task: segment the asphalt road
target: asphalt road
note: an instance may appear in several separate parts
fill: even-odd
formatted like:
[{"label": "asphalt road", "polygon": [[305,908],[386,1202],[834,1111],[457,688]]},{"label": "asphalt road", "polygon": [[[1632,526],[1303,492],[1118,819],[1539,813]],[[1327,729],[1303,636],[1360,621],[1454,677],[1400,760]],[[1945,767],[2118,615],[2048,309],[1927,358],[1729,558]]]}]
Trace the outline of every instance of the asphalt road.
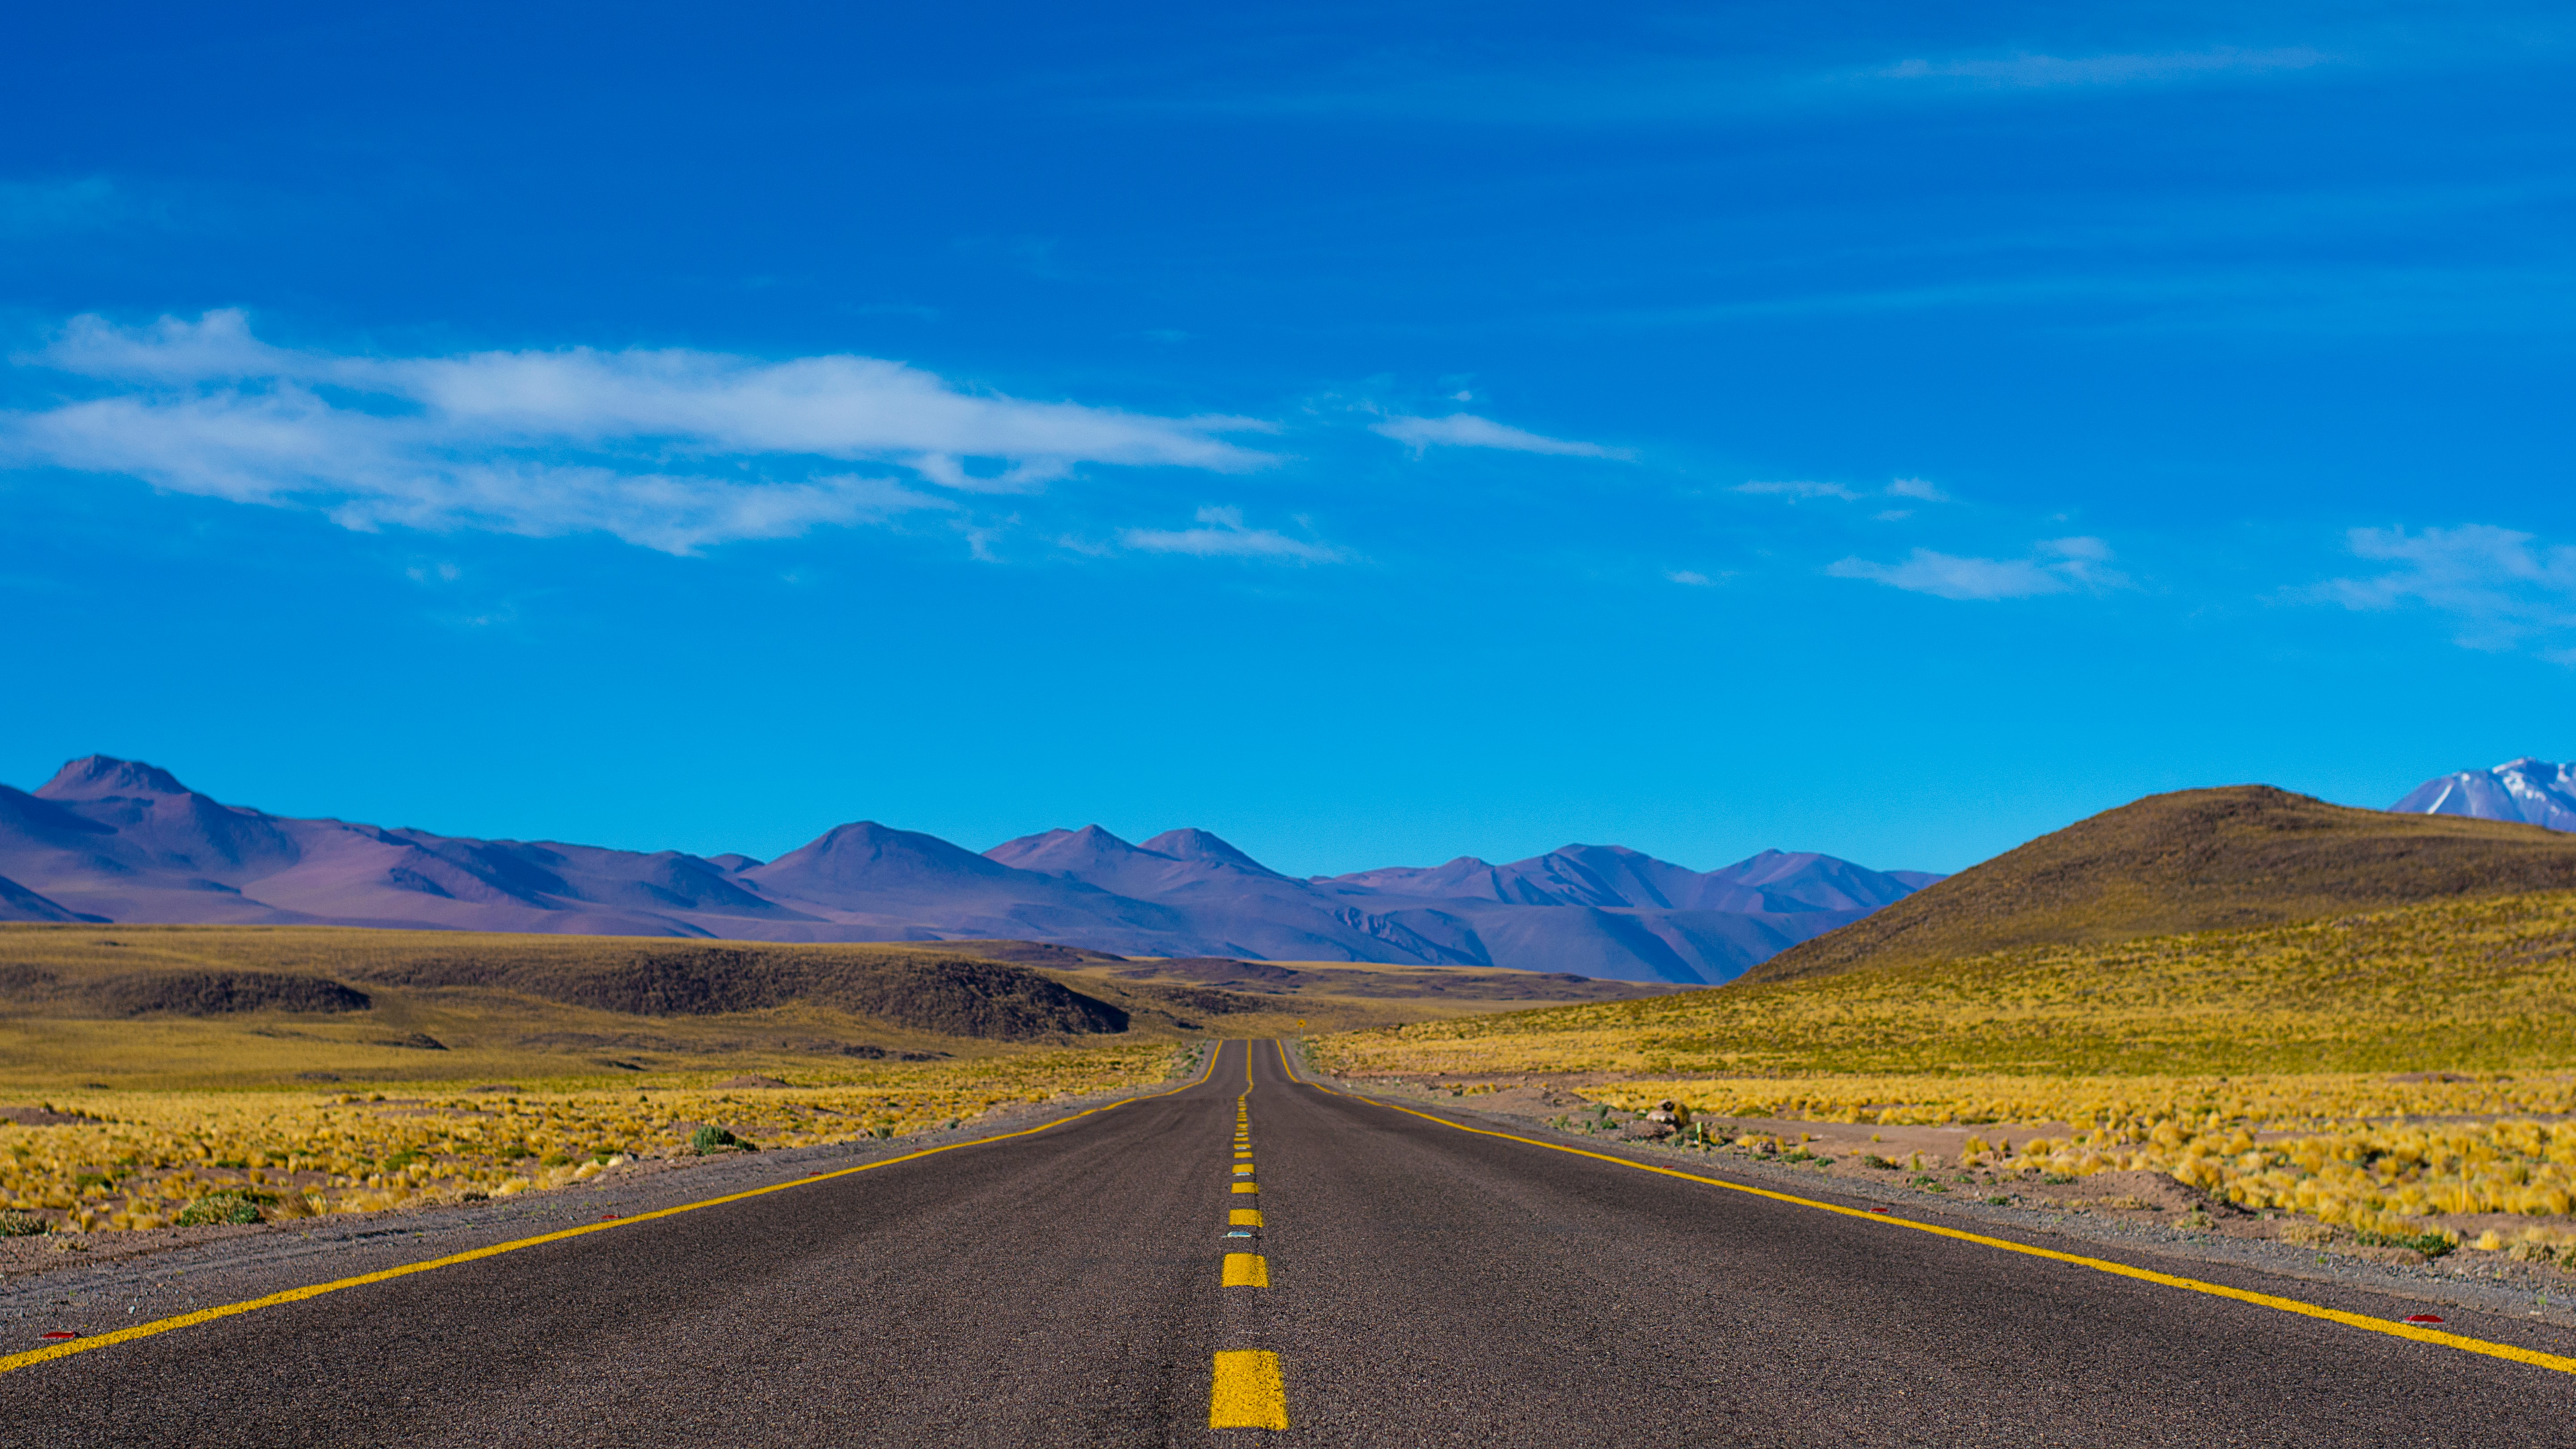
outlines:
[{"label": "asphalt road", "polygon": [[[0,1373],[0,1445],[1154,1445],[1288,1441],[1336,1445],[2539,1445],[2576,1441],[2576,1376],[1486,1137],[1291,1080],[1271,1044],[1229,1042],[1205,1082],[1048,1130],[240,1315]],[[2334,1305],[2394,1319],[2419,1306],[2346,1293]],[[1210,1429],[1213,1375],[1218,1412],[1289,1427]],[[2232,1281],[2314,1301],[2320,1288],[2241,1277]],[[1252,1156],[1235,1152],[1239,1101]]]}]

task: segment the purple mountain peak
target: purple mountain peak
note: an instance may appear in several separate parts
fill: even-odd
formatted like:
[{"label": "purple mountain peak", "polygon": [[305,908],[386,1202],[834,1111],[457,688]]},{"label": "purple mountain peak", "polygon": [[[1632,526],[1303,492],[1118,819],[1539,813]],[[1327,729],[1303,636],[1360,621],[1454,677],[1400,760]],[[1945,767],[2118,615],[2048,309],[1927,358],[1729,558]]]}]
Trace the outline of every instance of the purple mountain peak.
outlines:
[{"label": "purple mountain peak", "polygon": [[168,772],[147,763],[95,754],[68,762],[48,782],[33,793],[49,800],[95,800],[118,796],[151,795],[181,796],[193,793]]},{"label": "purple mountain peak", "polygon": [[1088,870],[1119,867],[1145,852],[1095,823],[1078,829],[1057,828],[1007,841],[984,852],[987,859],[1012,868],[1050,873],[1078,875]]},{"label": "purple mountain peak", "polygon": [[1004,868],[935,836],[890,828],[871,820],[838,825],[817,839],[765,865],[745,870],[744,875],[768,882],[783,881],[842,882],[859,879],[919,881],[985,877],[1003,873]]},{"label": "purple mountain peak", "polygon": [[1181,828],[1159,834],[1144,842],[1142,849],[1181,860],[1192,860],[1232,866],[1268,877],[1278,874],[1213,833],[1193,828]]}]

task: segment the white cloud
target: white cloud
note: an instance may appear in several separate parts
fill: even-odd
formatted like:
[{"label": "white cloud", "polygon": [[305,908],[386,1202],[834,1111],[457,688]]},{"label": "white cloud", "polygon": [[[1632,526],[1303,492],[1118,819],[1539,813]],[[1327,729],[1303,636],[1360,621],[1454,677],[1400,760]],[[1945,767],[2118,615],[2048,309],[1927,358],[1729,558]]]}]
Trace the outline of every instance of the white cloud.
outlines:
[{"label": "white cloud", "polygon": [[2200,51],[2114,54],[2066,57],[2025,53],[2011,56],[1934,61],[1912,58],[1877,72],[1880,78],[1899,80],[1955,80],[2003,88],[2102,86],[2146,83],[2228,72],[2261,72],[2305,69],[2329,62],[2330,56],[2311,48],[2301,47],[2255,50],[2220,47]]},{"label": "white cloud", "polygon": [[1459,413],[1440,418],[1398,415],[1370,426],[1372,431],[1413,447],[1417,456],[1432,445],[1487,448],[1543,454],[1626,460],[1634,457],[1633,451],[1586,442],[1549,438],[1504,425],[1476,415]]},{"label": "white cloud", "polygon": [[1341,550],[1295,539],[1274,531],[1248,527],[1239,508],[1210,506],[1198,509],[1195,516],[1197,527],[1177,530],[1125,529],[1118,534],[1120,545],[1133,550],[1207,557],[1233,557],[1274,559],[1301,562],[1331,562],[1343,557]]},{"label": "white cloud", "polygon": [[1795,500],[1829,498],[1846,501],[1856,501],[1861,495],[1845,485],[1811,481],[1754,481],[1739,485],[1732,491],[1752,495],[1780,496]]},{"label": "white cloud", "polygon": [[1668,581],[1678,584],[1697,587],[1709,587],[1714,585],[1714,580],[1702,573],[1690,570],[1674,570],[1664,574]]},{"label": "white cloud", "polygon": [[[2402,529],[2359,528],[2348,531],[2347,544],[2356,557],[2397,566],[2370,577],[2333,579],[2299,593],[2306,598],[2373,612],[2417,604],[2454,617],[2461,626],[2455,641],[2467,648],[2495,651],[2511,649],[2536,636],[2576,628],[2576,547],[2539,544],[2534,535],[2489,525],[2466,525],[2452,529],[2430,528],[2411,534]],[[2558,662],[2576,662],[2576,654],[2562,650],[2542,652]]]},{"label": "white cloud", "polygon": [[[1738,485],[1732,491],[1749,495],[1782,497],[1795,501],[1822,499],[1855,502],[1874,497],[1890,497],[1937,503],[1955,501],[1935,484],[1921,478],[1899,478],[1882,489],[1865,492],[1843,484],[1817,481],[1753,481]],[[1906,512],[1884,512],[1875,516],[1884,520],[1908,516]]]},{"label": "white cloud", "polygon": [[1173,418],[973,392],[901,363],[841,354],[772,361],[682,349],[487,352],[445,357],[372,357],[280,349],[259,340],[238,310],[126,329],[91,316],[77,319],[32,363],[117,386],[106,395],[0,418],[0,444],[20,462],[137,476],[168,490],[260,504],[318,506],[349,527],[482,528],[541,537],[593,530],[677,554],[736,539],[775,537],[955,503],[896,481],[829,466],[865,463],[904,468],[918,481],[956,492],[1027,492],[1089,463],[1247,471],[1275,461],[1220,435],[1273,429],[1253,419]]},{"label": "white cloud", "polygon": [[1866,580],[1947,599],[1986,601],[2064,593],[2081,587],[2095,590],[2128,586],[2127,576],[2105,567],[2113,555],[2108,545],[2098,538],[2076,537],[2039,542],[2028,559],[2003,559],[1957,556],[1917,547],[1901,563],[1885,564],[1849,557],[1828,566],[1826,573],[1836,577]]}]

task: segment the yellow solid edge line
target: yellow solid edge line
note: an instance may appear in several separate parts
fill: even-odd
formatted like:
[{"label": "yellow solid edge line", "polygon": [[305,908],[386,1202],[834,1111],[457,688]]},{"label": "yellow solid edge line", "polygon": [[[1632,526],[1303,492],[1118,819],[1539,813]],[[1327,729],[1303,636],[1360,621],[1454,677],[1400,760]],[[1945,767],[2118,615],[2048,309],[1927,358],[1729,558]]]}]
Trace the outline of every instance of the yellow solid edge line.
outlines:
[{"label": "yellow solid edge line", "polygon": [[[1493,1137],[1880,1224],[1904,1228],[2156,1284],[2221,1297],[2379,1333],[2575,1374],[2576,1359],[2417,1325],[2389,1321],[2283,1297],[2062,1252],[1868,1210],[1832,1204],[1499,1131],[1472,1127],[1374,1098],[1353,1098],[1473,1134]],[[1349,1096],[1297,1077],[1280,1042],[1281,1064],[1292,1080],[1335,1096]]]},{"label": "yellow solid edge line", "polygon": [[450,1266],[459,1265],[549,1243],[718,1206],[964,1148],[1038,1134],[1094,1114],[1204,1085],[1212,1076],[1219,1047],[1201,1078],[1180,1086],[1087,1109],[1027,1129],[933,1147],[869,1163],[696,1202],[575,1227],[338,1280],[281,1291],[251,1300],[219,1306],[1,1357],[0,1373],[254,1311]]},{"label": "yellow solid edge line", "polygon": [[1268,1284],[1266,1259],[1263,1255],[1247,1253],[1228,1253],[1224,1256],[1221,1287],[1252,1287],[1267,1288]]},{"label": "yellow solid edge line", "polygon": [[1263,1225],[1261,1211],[1257,1209],[1238,1209],[1230,1209],[1229,1226],[1247,1226],[1258,1227]]},{"label": "yellow solid edge line", "polygon": [[1209,1424],[1210,1429],[1251,1428],[1283,1430],[1289,1427],[1279,1357],[1275,1352],[1254,1350],[1216,1351],[1213,1360]]}]

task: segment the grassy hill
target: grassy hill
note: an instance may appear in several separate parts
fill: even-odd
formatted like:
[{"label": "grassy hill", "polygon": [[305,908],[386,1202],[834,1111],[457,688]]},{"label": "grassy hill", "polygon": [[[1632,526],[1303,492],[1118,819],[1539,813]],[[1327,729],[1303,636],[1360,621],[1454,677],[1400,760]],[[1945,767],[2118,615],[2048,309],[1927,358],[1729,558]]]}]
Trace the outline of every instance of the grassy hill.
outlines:
[{"label": "grassy hill", "polygon": [[2263,786],[2239,786],[2151,796],[2056,831],[1936,884],[1860,921],[1800,944],[1753,968],[1745,985],[1975,956],[2008,948],[2051,944],[2097,945],[2159,935],[2315,919],[2422,902],[2576,888],[2576,836],[2531,825],[2353,809]]},{"label": "grassy hill", "polygon": [[2576,1063],[2576,892],[2554,892],[2413,906],[2283,925],[2149,937],[2102,945],[2028,945],[1956,959],[1912,960],[1833,975],[1737,985],[1626,1003],[1571,1006],[1347,1033],[1318,1040],[1315,1050],[1338,1071],[1448,1075],[1564,1071],[1664,1077],[1871,1073],[2042,1077],[2326,1072],[2527,1071]]}]

